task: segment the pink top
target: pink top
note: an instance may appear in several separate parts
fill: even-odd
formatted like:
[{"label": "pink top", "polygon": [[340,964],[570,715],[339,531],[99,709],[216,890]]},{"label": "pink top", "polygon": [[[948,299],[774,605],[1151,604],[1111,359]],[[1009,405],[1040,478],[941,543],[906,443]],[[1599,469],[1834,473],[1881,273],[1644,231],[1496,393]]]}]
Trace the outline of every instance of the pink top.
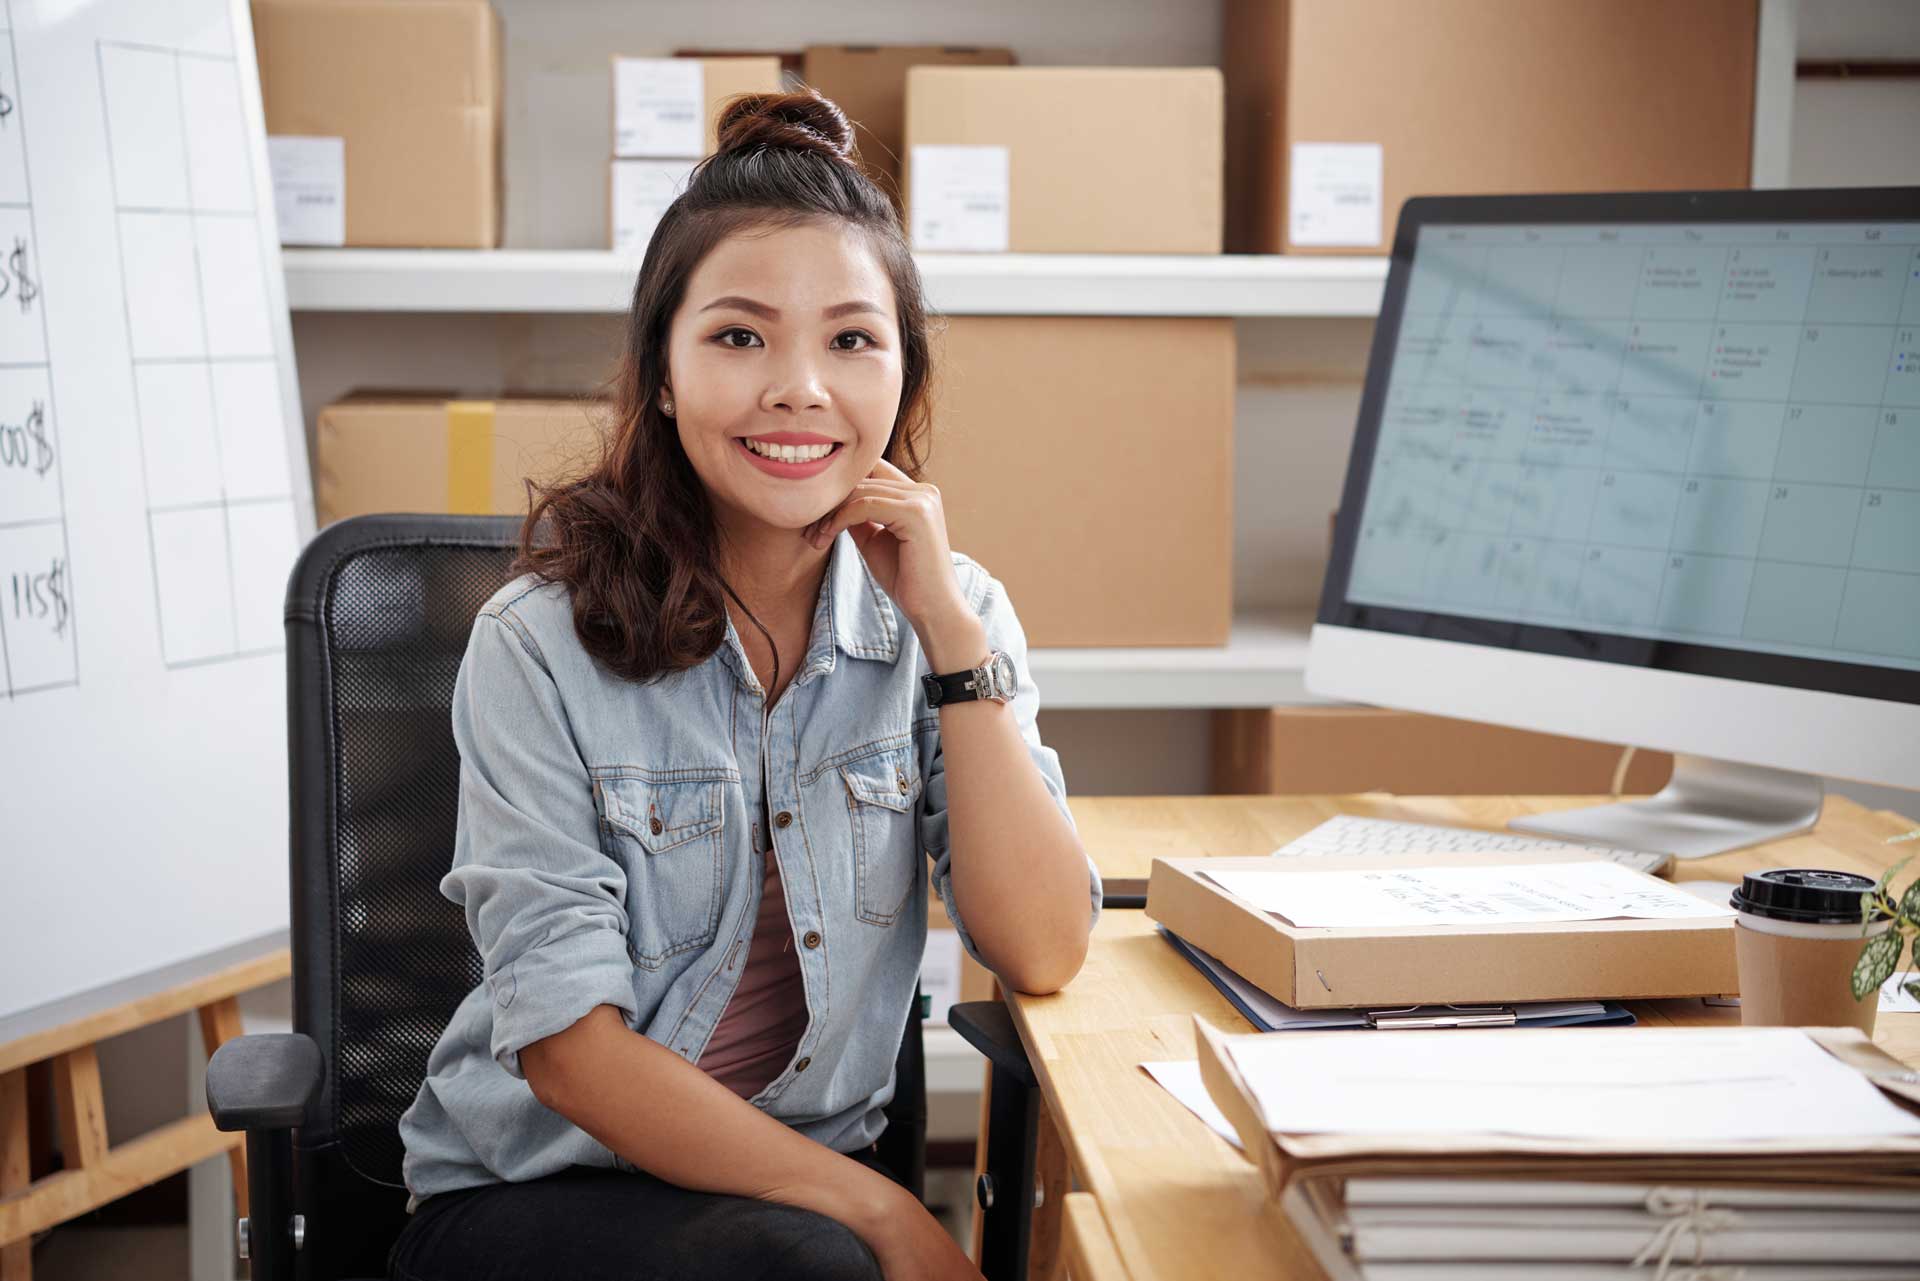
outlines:
[{"label": "pink top", "polygon": [[809,1022],[804,989],[776,857],[768,851],[761,903],[740,980],[697,1064],[742,1098],[752,1098],[787,1067]]}]

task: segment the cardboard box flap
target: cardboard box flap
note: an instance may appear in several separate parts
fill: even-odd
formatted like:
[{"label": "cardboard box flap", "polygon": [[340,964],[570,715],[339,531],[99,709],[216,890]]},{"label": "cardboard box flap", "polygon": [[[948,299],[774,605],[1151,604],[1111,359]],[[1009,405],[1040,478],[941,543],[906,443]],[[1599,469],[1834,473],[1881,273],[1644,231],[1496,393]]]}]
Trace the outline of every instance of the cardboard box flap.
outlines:
[{"label": "cardboard box flap", "polygon": [[[1302,928],[1261,910],[1209,879],[1207,871],[1239,867],[1285,872],[1305,872],[1410,866],[1406,857],[1155,859],[1149,883],[1147,915],[1270,994],[1297,1009],[1564,1000],[1607,1000],[1715,995],[1738,991],[1731,918],[1619,919],[1492,926]],[[1427,866],[1478,866],[1587,861],[1588,854],[1429,854],[1418,861]]]},{"label": "cardboard box flap", "polygon": [[[1352,1032],[1295,1032],[1229,1037],[1195,1016],[1196,1047],[1201,1076],[1211,1099],[1230,1120],[1275,1198],[1301,1179],[1371,1177],[1483,1177],[1604,1181],[1727,1181],[1779,1183],[1837,1181],[1920,1188],[1920,1137],[1889,1136],[1761,1141],[1677,1141],[1557,1139],[1495,1134],[1294,1134],[1269,1131],[1254,1094],[1235,1063],[1232,1049],[1237,1042],[1280,1035],[1292,1040],[1360,1035]],[[1886,1079],[1905,1075],[1903,1067],[1854,1028],[1804,1029],[1811,1039],[1903,1100],[1910,1096]],[[1700,1028],[1604,1029],[1579,1029],[1581,1037],[1698,1035]],[[1382,1033],[1387,1036],[1457,1035],[1487,1037],[1551,1035],[1536,1029],[1498,1029],[1453,1033]]]}]

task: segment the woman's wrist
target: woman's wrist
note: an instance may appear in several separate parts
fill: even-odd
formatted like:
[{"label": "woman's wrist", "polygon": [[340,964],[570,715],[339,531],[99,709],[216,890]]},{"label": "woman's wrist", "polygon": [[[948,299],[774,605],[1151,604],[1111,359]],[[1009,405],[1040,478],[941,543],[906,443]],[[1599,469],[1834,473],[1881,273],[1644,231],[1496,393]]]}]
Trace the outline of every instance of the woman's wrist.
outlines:
[{"label": "woman's wrist", "polygon": [[844,1163],[851,1168],[847,1177],[827,1181],[815,1189],[819,1201],[802,1207],[814,1210],[840,1222],[870,1244],[891,1225],[896,1223],[902,1211],[903,1201],[914,1204],[904,1188],[874,1169],[848,1157]]},{"label": "woman's wrist", "polygon": [[933,675],[943,675],[976,667],[984,661],[989,651],[984,625],[978,616],[963,607],[922,625],[915,626]]}]

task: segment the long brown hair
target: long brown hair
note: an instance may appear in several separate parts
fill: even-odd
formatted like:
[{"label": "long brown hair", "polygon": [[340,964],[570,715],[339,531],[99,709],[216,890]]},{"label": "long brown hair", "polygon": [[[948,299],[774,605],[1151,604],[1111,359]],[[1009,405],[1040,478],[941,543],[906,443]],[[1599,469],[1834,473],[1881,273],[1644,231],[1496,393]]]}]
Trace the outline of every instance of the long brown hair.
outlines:
[{"label": "long brown hair", "polygon": [[608,669],[629,680],[648,681],[695,666],[721,646],[727,625],[723,594],[739,600],[718,569],[715,521],[705,491],[657,397],[666,383],[669,328],[692,272],[712,249],[738,230],[830,219],[865,231],[894,288],[903,370],[901,399],[884,457],[917,479],[930,426],[928,321],[919,275],[892,203],[857,167],[851,125],[839,108],[813,90],[793,94],[745,95],[729,101],[718,122],[718,151],[695,167],[686,190],[664,212],[642,260],[627,321],[624,348],[610,397],[615,407],[598,462],[587,473],[550,486],[527,481],[531,504],[511,573],[529,571],[570,588],[574,627],[583,647]]}]

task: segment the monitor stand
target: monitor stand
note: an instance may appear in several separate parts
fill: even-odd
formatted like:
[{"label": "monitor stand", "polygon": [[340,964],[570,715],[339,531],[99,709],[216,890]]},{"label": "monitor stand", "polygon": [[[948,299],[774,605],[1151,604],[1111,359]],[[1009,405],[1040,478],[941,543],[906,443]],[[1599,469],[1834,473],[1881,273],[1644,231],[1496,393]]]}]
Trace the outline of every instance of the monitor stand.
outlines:
[{"label": "monitor stand", "polygon": [[1817,776],[1676,753],[1671,781],[1657,795],[1594,807],[1531,815],[1511,820],[1509,826],[1518,831],[1613,847],[1665,852],[1682,859],[1699,858],[1797,834],[1811,829],[1821,815],[1825,783]]}]

